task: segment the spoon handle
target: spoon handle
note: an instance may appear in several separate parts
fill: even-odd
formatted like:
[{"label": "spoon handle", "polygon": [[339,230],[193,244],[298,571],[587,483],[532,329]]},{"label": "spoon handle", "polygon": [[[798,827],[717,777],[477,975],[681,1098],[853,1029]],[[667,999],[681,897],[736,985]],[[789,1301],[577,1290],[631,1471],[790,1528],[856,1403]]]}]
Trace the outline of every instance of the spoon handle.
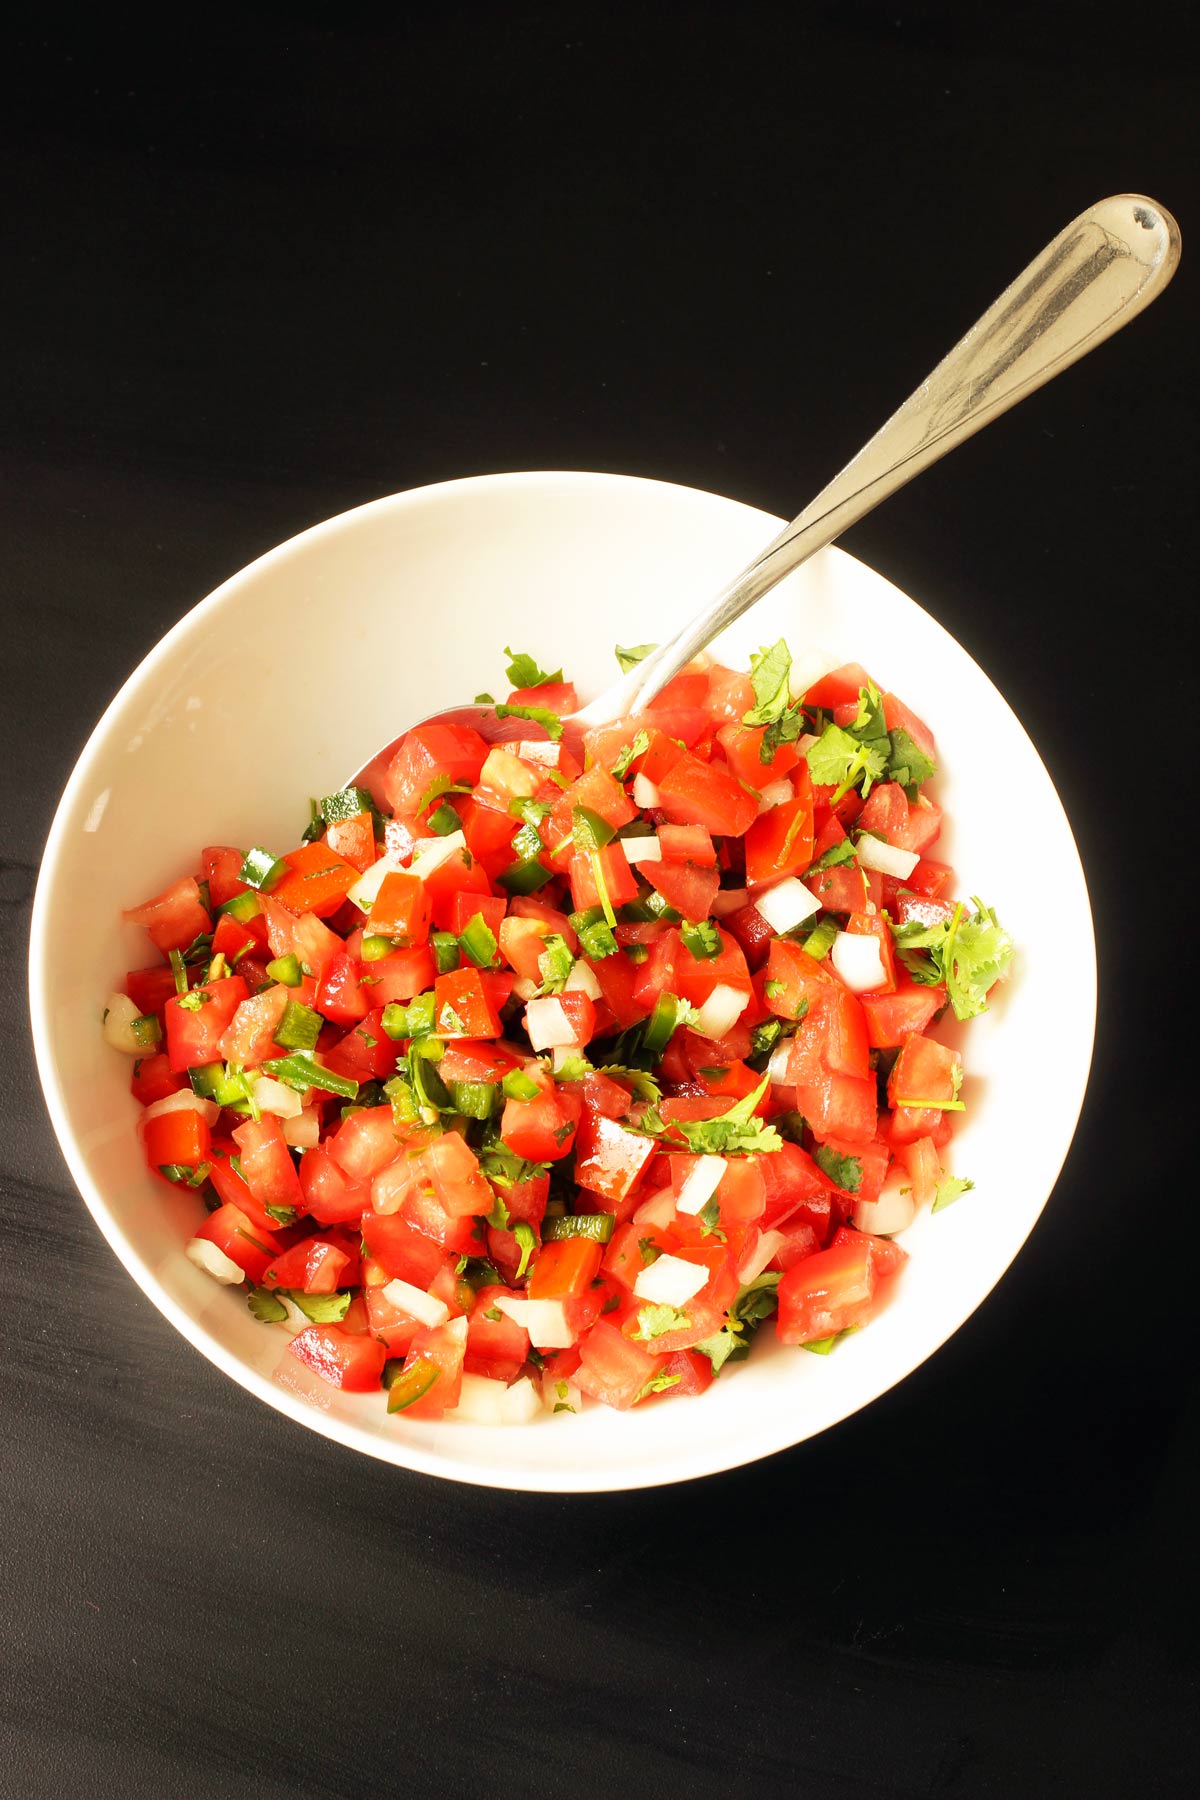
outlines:
[{"label": "spoon handle", "polygon": [[697,653],[779,581],[921,471],[1124,326],[1166,287],[1180,258],[1180,234],[1172,215],[1142,195],[1121,195],[1102,200],[1068,225],[1027,267],[848,464],[713,602],[576,719],[583,726],[639,711]]}]

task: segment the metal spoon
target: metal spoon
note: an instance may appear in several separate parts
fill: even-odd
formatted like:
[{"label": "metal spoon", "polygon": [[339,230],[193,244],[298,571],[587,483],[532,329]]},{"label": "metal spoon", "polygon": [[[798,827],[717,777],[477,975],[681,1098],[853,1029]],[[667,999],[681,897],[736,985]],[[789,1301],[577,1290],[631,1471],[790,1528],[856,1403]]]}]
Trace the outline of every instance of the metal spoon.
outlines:
[{"label": "metal spoon", "polygon": [[[783,531],[690,622],[598,697],[563,721],[566,741],[576,744],[584,730],[630,716],[645,708],[686,663],[783,578],[920,472],[1106,339],[1144,309],[1168,285],[1180,258],[1180,232],[1170,213],[1142,195],[1120,195],[1100,201],[1069,224],[1017,278],[858,453]],[[524,721],[501,721],[486,707],[466,706],[431,714],[424,722],[474,725],[490,743],[535,736],[539,728]],[[378,786],[410,725],[366,763],[353,780],[372,792]]]}]

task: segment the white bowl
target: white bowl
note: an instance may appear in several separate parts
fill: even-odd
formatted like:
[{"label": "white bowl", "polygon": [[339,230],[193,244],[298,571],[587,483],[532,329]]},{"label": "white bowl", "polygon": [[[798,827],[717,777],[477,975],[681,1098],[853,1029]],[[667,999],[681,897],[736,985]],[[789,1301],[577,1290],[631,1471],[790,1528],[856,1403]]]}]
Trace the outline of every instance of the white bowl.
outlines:
[{"label": "white bowl", "polygon": [[779,520],[725,498],[652,481],[586,473],[522,473],[447,483],[383,499],[315,527],[257,560],[184,617],[134,672],[96,727],[67,785],[48,840],[34,906],[30,964],[32,1024],[47,1105],[70,1169],[99,1226],[142,1289],[190,1342],[244,1387],[295,1420],[341,1443],[413,1470],[512,1489],[589,1491],[662,1484],[737,1466],[812,1436],[882,1394],[940,1346],[986,1297],[1031,1231],[1064,1162],[1085,1092],[1095,1024],[1095,955],[1090,909],[1075,843],[1048,775],[1015,715],[965,651],[908,597],[845,553],[829,549],[784,583],[726,635],[724,657],[743,666],[751,648],[786,634],[796,655],[860,661],[932,724],[944,763],[935,788],[951,820],[936,853],[956,866],[961,890],[992,903],[1020,946],[1017,970],[988,1013],[965,1029],[968,1110],[952,1145],[951,1166],[977,1189],[937,1217],[923,1211],[902,1239],[911,1256],[882,1315],[824,1359],[777,1345],[768,1327],[747,1363],[730,1367],[702,1399],[619,1414],[599,1407],[510,1429],[388,1418],[381,1395],[344,1395],[310,1378],[287,1352],[288,1335],[251,1319],[240,1291],[218,1287],[184,1258],[183,1242],[202,1213],[197,1197],[150,1179],[141,1160],[127,1060],[104,1046],[99,1028],[102,999],[126,968],[148,961],[145,934],[121,924],[119,912],[195,866],[201,844],[262,842],[281,851],[298,841],[310,795],[332,791],[404,724],[501,683],[505,643],[567,669],[587,696],[617,675],[612,645],[662,638],[777,531]]}]

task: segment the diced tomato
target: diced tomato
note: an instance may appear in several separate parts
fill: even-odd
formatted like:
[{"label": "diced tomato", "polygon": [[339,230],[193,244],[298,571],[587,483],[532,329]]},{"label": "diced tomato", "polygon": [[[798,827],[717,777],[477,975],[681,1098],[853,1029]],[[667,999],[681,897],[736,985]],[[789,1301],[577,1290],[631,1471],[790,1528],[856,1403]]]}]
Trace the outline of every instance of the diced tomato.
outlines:
[{"label": "diced tomato", "polygon": [[[387,874],[381,884],[368,916],[368,927],[371,932],[392,938],[405,947],[425,942],[429,936],[430,906],[425,884],[417,875],[401,871]],[[456,893],[452,897],[452,901],[461,897]]]},{"label": "diced tomato", "polygon": [[831,1222],[831,1185],[807,1152],[798,1145],[785,1141],[780,1150],[760,1159],[765,1193],[764,1210],[758,1222],[763,1230],[776,1229],[790,1222],[805,1224],[812,1228],[821,1243],[828,1236]]},{"label": "diced tomato", "polygon": [[510,1361],[519,1367],[527,1360],[529,1353],[529,1335],[525,1328],[497,1309],[496,1300],[502,1298],[519,1299],[525,1297],[516,1290],[500,1285],[486,1285],[478,1290],[473,1307],[468,1316],[466,1367],[469,1371],[482,1372],[477,1366],[480,1361]]},{"label": "diced tomato", "polygon": [[902,729],[906,732],[920,751],[936,764],[936,745],[934,737],[928,726],[895,695],[885,691],[881,697],[885,723],[889,732]]},{"label": "diced tomato", "polygon": [[954,877],[950,865],[922,857],[907,879],[904,885],[915,893],[935,901]]},{"label": "diced tomato", "polygon": [[901,970],[899,974],[895,992],[862,996],[860,1003],[866,1022],[868,1041],[872,1048],[898,1048],[910,1034],[924,1032],[948,1001],[944,984],[927,987],[916,984]]},{"label": "diced tomato", "polygon": [[330,1071],[361,1083],[370,1080],[382,1080],[394,1072],[400,1047],[382,1028],[382,1008],[373,1008],[363,1019],[335,1043],[326,1048],[322,1040],[324,1063]]},{"label": "diced tomato", "polygon": [[343,951],[342,939],[321,920],[311,913],[296,915],[280,904],[270,895],[265,895],[262,902],[267,924],[268,943],[273,957],[280,958],[292,954],[318,978],[328,962]]},{"label": "diced tomato", "polygon": [[600,1270],[604,1247],[589,1238],[566,1238],[546,1243],[537,1251],[531,1270],[527,1289],[530,1299],[562,1299],[578,1297],[585,1293]]},{"label": "diced tomato", "polygon": [[337,1245],[318,1236],[313,1236],[302,1240],[276,1257],[264,1271],[261,1284],[269,1288],[281,1287],[316,1294],[328,1294],[337,1291],[350,1259]]},{"label": "diced tomato", "polygon": [[764,999],[771,1012],[781,1019],[794,1021],[820,1005],[825,992],[837,980],[828,965],[810,956],[798,945],[787,939],[776,938],[771,941],[768,957]]},{"label": "diced tomato", "polygon": [[180,1091],[189,1085],[186,1075],[171,1070],[169,1058],[164,1051],[137,1058],[134,1063],[131,1084],[131,1092],[141,1105],[145,1106],[172,1093]]},{"label": "diced tomato", "polygon": [[426,1392],[405,1408],[402,1416],[413,1418],[438,1418],[459,1403],[469,1325],[465,1317],[458,1317],[432,1329],[423,1329],[415,1335],[405,1360],[405,1373],[420,1365],[436,1369],[436,1378]]},{"label": "diced tomato", "polygon": [[182,1109],[161,1113],[143,1122],[143,1143],[148,1164],[153,1168],[176,1165],[196,1168],[208,1159],[210,1143],[210,1128],[197,1110]]},{"label": "diced tomato", "polygon": [[557,856],[559,843],[572,838],[575,810],[582,807],[602,818],[614,831],[637,817],[637,809],[622,785],[606,767],[596,762],[562,793],[545,823],[543,834],[553,856]]},{"label": "diced tomato", "polygon": [[800,762],[800,753],[794,744],[777,744],[771,762],[763,763],[761,756],[761,748],[767,727],[746,727],[738,723],[730,723],[719,727],[717,739],[733,774],[745,785],[760,791],[769,784],[789,776]]},{"label": "diced tomato", "polygon": [[793,772],[794,798],[770,809],[752,823],[744,838],[746,882],[752,888],[803,872],[813,860],[813,798],[807,765],[802,763]]},{"label": "diced tomato", "polygon": [[421,1230],[402,1213],[382,1215],[366,1210],[361,1219],[361,1232],[371,1257],[376,1260],[389,1279],[398,1278],[425,1291],[443,1262],[444,1250],[442,1244]]},{"label": "diced tomato", "polygon": [[830,710],[843,705],[853,704],[857,707],[860,690],[869,684],[870,678],[864,668],[856,663],[848,663],[823,676],[807,688],[805,696],[806,703],[809,707]]},{"label": "diced tomato", "polygon": [[617,1025],[622,1030],[646,1017],[652,1008],[638,996],[640,970],[622,950],[616,954],[589,963],[600,985],[605,1002],[610,1007]]},{"label": "diced tomato", "polygon": [[370,868],[376,859],[376,844],[373,819],[370,812],[363,811],[347,819],[333,822],[324,833],[324,841],[330,849],[361,873]]},{"label": "diced tomato", "polygon": [[955,1102],[962,1074],[961,1058],[957,1052],[919,1033],[912,1033],[905,1041],[889,1077],[888,1086],[889,1101],[892,1106],[913,1108]]},{"label": "diced tomato", "polygon": [[746,833],[757,814],[757,800],[727,768],[704,762],[691,753],[684,753],[665,773],[658,782],[660,807],[670,822],[701,826],[714,835],[740,837]]},{"label": "diced tomato", "polygon": [[237,1145],[243,1177],[255,1198],[264,1206],[293,1207],[303,1212],[305,1205],[304,1194],[278,1119],[274,1115],[264,1114],[260,1120],[247,1120],[232,1132]]},{"label": "diced tomato", "polygon": [[777,1290],[776,1332],[782,1343],[798,1345],[816,1341],[865,1322],[870,1313],[878,1280],[866,1234],[850,1233],[846,1240],[803,1259],[783,1275]]},{"label": "diced tomato", "polygon": [[447,776],[451,784],[474,786],[488,754],[488,745],[481,735],[471,727],[428,723],[409,732],[391,762],[384,783],[385,796],[390,810],[396,814],[412,813],[437,774]]},{"label": "diced tomato", "polygon": [[285,854],[282,859],[289,871],[271,890],[271,899],[297,913],[309,913],[322,919],[337,911],[348,891],[358,879],[359,870],[322,840],[317,840]]},{"label": "diced tomato", "polygon": [[855,1143],[865,1143],[874,1137],[877,1120],[877,1099],[874,1078],[863,1079],[826,1070],[815,1080],[796,1086],[797,1106],[819,1138],[837,1135]]},{"label": "diced tomato", "polygon": [[123,990],[144,1015],[161,1014],[166,1003],[176,992],[174,974],[168,963],[147,968],[129,971],[125,975]]},{"label": "diced tomato", "polygon": [[213,934],[212,947],[213,955],[222,954],[232,969],[246,952],[252,951],[265,941],[265,931],[260,939],[248,925],[242,924],[231,915],[222,913],[217,919]]},{"label": "diced tomato", "polygon": [[[405,1134],[396,1126],[390,1105],[366,1108],[353,1113],[338,1126],[337,1130],[325,1139],[324,1150],[333,1157],[340,1168],[352,1182],[367,1181],[382,1168],[397,1159],[408,1145]],[[302,1171],[306,1168],[314,1152],[307,1152],[301,1162]]]},{"label": "diced tomato", "polygon": [[203,849],[201,855],[201,877],[208,885],[210,901],[214,909],[219,908],[247,887],[240,874],[244,861],[244,852],[236,848],[221,846],[210,846]]},{"label": "diced tomato", "polygon": [[197,936],[207,934],[211,927],[210,917],[202,902],[199,887],[194,877],[187,877],[174,883],[157,896],[123,913],[125,920],[145,927],[157,948],[165,954],[172,949],[185,950]]},{"label": "diced tomato", "polygon": [[371,1204],[369,1180],[365,1178],[353,1178],[345,1171],[328,1148],[319,1145],[308,1151],[301,1160],[299,1174],[303,1194],[309,1213],[322,1225],[357,1222]]},{"label": "diced tomato", "polygon": [[898,1272],[908,1260],[908,1253],[898,1244],[890,1239],[842,1227],[833,1238],[831,1248],[844,1246],[850,1244],[858,1245],[865,1241],[870,1259],[878,1279],[883,1279]]},{"label": "diced tomato", "polygon": [[275,1236],[253,1223],[241,1209],[227,1202],[211,1213],[197,1229],[194,1235],[213,1243],[240,1268],[250,1281],[259,1284],[267,1267],[280,1252],[281,1246]]},{"label": "diced tomato", "polygon": [[723,922],[725,927],[740,945],[746,958],[749,968],[753,970],[760,968],[766,959],[771,941],[774,935],[772,928],[753,904],[747,904],[725,918]]},{"label": "diced tomato", "polygon": [[284,1053],[273,1037],[290,999],[290,990],[280,984],[241,1001],[221,1036],[217,1052],[223,1059],[247,1067],[257,1066],[268,1059]]},{"label": "diced tomato", "polygon": [[324,968],[317,986],[315,998],[316,1009],[326,1018],[337,1024],[349,1026],[364,1018],[371,1009],[373,989],[364,990],[359,984],[360,964],[344,953],[333,958]]},{"label": "diced tomato", "polygon": [[[831,1185],[840,1190],[849,1202],[860,1200],[875,1202],[881,1192],[890,1162],[890,1153],[886,1144],[878,1141],[864,1142],[847,1140],[826,1133],[813,1151],[821,1167],[828,1173]],[[846,1180],[837,1180],[839,1174],[845,1174]],[[830,1154],[822,1157],[822,1150]]]},{"label": "diced tomato", "polygon": [[432,923],[440,929],[449,929],[457,894],[465,893],[489,896],[491,891],[487,875],[481,864],[467,852],[457,848],[452,854],[421,878],[429,900]]},{"label": "diced tomato", "polygon": [[919,1206],[932,1201],[943,1172],[937,1146],[931,1137],[922,1137],[910,1143],[897,1147],[897,1157],[907,1171],[910,1179],[915,1204]]},{"label": "diced tomato", "polygon": [[439,1205],[452,1218],[483,1214],[492,1210],[494,1200],[491,1188],[480,1168],[478,1158],[458,1133],[449,1130],[437,1138],[422,1152],[420,1159],[422,1174],[429,1182]]},{"label": "diced tomato", "polygon": [[576,1158],[575,1171],[577,1182],[602,1196],[619,1207],[635,1190],[648,1163],[655,1152],[655,1144],[652,1138],[628,1130],[613,1119],[587,1110],[581,1121],[575,1145]]},{"label": "diced tomato", "polygon": [[607,1320],[601,1319],[592,1328],[580,1346],[581,1360],[573,1379],[581,1390],[593,1398],[621,1410],[630,1409],[646,1393],[649,1383],[662,1372],[666,1360],[663,1356],[650,1354]]},{"label": "diced tomato", "polygon": [[434,984],[436,1031],[445,1038],[484,1039],[501,1037],[501,1024],[487,991],[481,971],[471,965],[437,976]]},{"label": "diced tomato", "polygon": [[571,854],[568,866],[568,877],[576,910],[583,911],[606,902],[614,908],[635,899],[638,893],[637,880],[628,862],[620,840],[615,840],[595,852],[577,851]]},{"label": "diced tomato", "polygon": [[386,1347],[369,1334],[357,1334],[348,1330],[344,1324],[311,1325],[295,1335],[290,1346],[291,1353],[331,1386],[350,1392],[368,1392],[378,1389],[387,1355]]},{"label": "diced tomato", "polygon": [[[719,889],[720,881],[719,872],[715,866],[701,867],[688,862],[663,860],[644,864],[644,872],[648,881],[682,917],[696,921],[707,919]],[[687,830],[692,828],[675,826],[675,830]]]}]

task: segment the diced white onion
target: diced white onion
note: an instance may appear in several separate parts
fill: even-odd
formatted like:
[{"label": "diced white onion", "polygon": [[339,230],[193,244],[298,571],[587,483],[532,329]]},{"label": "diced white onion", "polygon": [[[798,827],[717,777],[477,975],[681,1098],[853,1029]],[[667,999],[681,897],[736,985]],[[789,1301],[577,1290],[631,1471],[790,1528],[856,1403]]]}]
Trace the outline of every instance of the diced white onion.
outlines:
[{"label": "diced white onion", "polygon": [[582,992],[594,1000],[602,997],[602,989],[594,971],[585,960],[579,959],[574,964],[564,984],[565,991],[577,991]]},{"label": "diced white onion", "polygon": [[303,1110],[302,1096],[299,1092],[270,1077],[259,1077],[252,1084],[251,1091],[255,1102],[262,1111],[271,1113],[282,1119],[296,1118]]},{"label": "diced white onion", "polygon": [[227,1285],[240,1284],[245,1278],[243,1270],[214,1243],[207,1239],[193,1238],[186,1245],[185,1252],[189,1260],[204,1272],[220,1283]]},{"label": "diced white onion", "polygon": [[405,872],[404,866],[394,853],[388,853],[376,860],[347,891],[347,898],[366,914],[373,906],[384,880],[388,874]]},{"label": "diced white onion", "polygon": [[641,773],[635,775],[632,790],[632,797],[635,805],[644,810],[657,808],[660,804],[660,797],[658,787]]},{"label": "diced white onion", "polygon": [[698,1214],[716,1192],[728,1166],[726,1159],[716,1155],[701,1155],[683,1183],[676,1202],[676,1210],[681,1213],[692,1215]]},{"label": "diced white onion", "polygon": [[638,1275],[634,1287],[634,1296],[652,1303],[682,1307],[704,1286],[710,1276],[708,1268],[665,1253],[643,1269]]},{"label": "diced white onion", "polygon": [[627,860],[631,866],[651,862],[660,862],[662,858],[662,846],[657,836],[647,835],[624,838],[620,840]]},{"label": "diced white onion", "polygon": [[142,1125],[154,1118],[173,1112],[190,1110],[197,1112],[210,1127],[217,1119],[220,1109],[214,1102],[196,1095],[189,1089],[183,1089],[146,1106],[141,1117]]},{"label": "diced white onion", "polygon": [[915,1211],[915,1204],[911,1191],[904,1192],[898,1187],[886,1189],[876,1201],[860,1201],[855,1205],[854,1222],[856,1229],[872,1234],[889,1236],[904,1230],[911,1224]]},{"label": "diced white onion", "polygon": [[788,1071],[791,1049],[790,1042],[786,1041],[779,1044],[770,1056],[768,1064],[768,1074],[772,1085],[787,1085],[789,1080]]},{"label": "diced white onion", "polygon": [[289,1146],[303,1150],[313,1148],[319,1144],[321,1127],[321,1114],[318,1107],[312,1106],[301,1110],[297,1115],[283,1119],[282,1130],[285,1141]]},{"label": "diced white onion", "polygon": [[700,1009],[691,1029],[699,1035],[710,1040],[722,1038],[730,1031],[750,1003],[750,996],[743,990],[724,984],[718,984]]},{"label": "diced white onion", "polygon": [[457,851],[466,851],[466,842],[462,831],[455,831],[444,836],[418,840],[414,846],[410,871],[424,880],[444,863],[452,858]]},{"label": "diced white onion", "polygon": [[382,1289],[383,1298],[399,1310],[418,1320],[424,1326],[432,1329],[445,1323],[450,1316],[448,1306],[442,1301],[402,1279],[397,1278],[388,1282]]},{"label": "diced white onion", "polygon": [[869,833],[863,833],[857,841],[856,852],[859,863],[863,866],[897,878],[906,879],[920,862],[920,854],[897,847]]},{"label": "diced white onion", "polygon": [[133,1056],[145,1055],[147,1048],[145,1044],[139,1043],[132,1029],[133,1021],[141,1016],[139,1009],[133,1000],[123,993],[113,992],[108,996],[102,1030],[105,1041],[114,1049]]},{"label": "diced white onion", "polygon": [[833,966],[848,988],[856,994],[873,992],[882,987],[887,979],[879,943],[873,935],[861,935],[838,931],[834,940],[830,955]]},{"label": "diced white onion", "polygon": [[821,903],[797,876],[789,876],[754,897],[754,906],[775,934],[782,934],[793,929],[820,910]]},{"label": "diced white onion", "polygon": [[656,1191],[640,1204],[633,1216],[634,1223],[641,1225],[650,1225],[657,1228],[665,1228],[674,1218],[676,1207],[674,1192],[670,1186],[666,1186]]},{"label": "diced white onion", "polygon": [[575,1342],[575,1335],[567,1322],[563,1302],[550,1300],[519,1300],[500,1295],[495,1302],[497,1308],[516,1323],[525,1328],[533,1345],[540,1349],[568,1348]]},{"label": "diced white onion", "polygon": [[745,888],[719,890],[710,909],[711,917],[723,918],[747,905],[750,898]]},{"label": "diced white onion", "polygon": [[537,996],[540,984],[531,977],[518,976],[513,985],[513,994],[518,998],[525,1001],[529,1001]]},{"label": "diced white onion", "polygon": [[510,749],[495,745],[489,750],[478,779],[478,786],[495,794],[526,798],[532,797],[538,785],[537,778]]},{"label": "diced white onion", "polygon": [[532,1047],[536,1050],[548,1049],[557,1046],[568,1046],[577,1044],[576,1033],[560,1001],[552,996],[532,999],[527,1004],[524,1017],[525,1025]]},{"label": "diced white onion", "polygon": [[498,1426],[504,1423],[503,1404],[507,1389],[503,1381],[466,1372],[461,1377],[460,1397],[457,1405],[447,1416],[450,1420],[491,1426]]},{"label": "diced white onion", "polygon": [[276,1322],[285,1330],[295,1334],[309,1327],[312,1323],[284,1290],[274,1289],[274,1295],[286,1309],[286,1318]]},{"label": "diced white onion", "polygon": [[761,791],[758,810],[759,816],[794,798],[794,788],[790,780],[783,778],[768,784]]},{"label": "diced white onion", "polygon": [[522,761],[536,764],[542,767],[555,768],[559,766],[561,751],[561,743],[552,740],[538,741],[522,740],[516,746],[516,753]]},{"label": "diced white onion", "polygon": [[501,1423],[508,1425],[529,1423],[538,1416],[541,1409],[540,1397],[532,1381],[527,1377],[521,1377],[505,1389],[501,1402]]},{"label": "diced white onion", "polygon": [[759,1231],[757,1239],[746,1252],[738,1266],[738,1280],[744,1285],[754,1281],[767,1267],[785,1240],[784,1236],[776,1230]]},{"label": "diced white onion", "polygon": [[554,1046],[551,1051],[551,1069],[556,1074],[560,1073],[567,1063],[579,1057],[580,1051],[578,1045],[570,1046]]}]

